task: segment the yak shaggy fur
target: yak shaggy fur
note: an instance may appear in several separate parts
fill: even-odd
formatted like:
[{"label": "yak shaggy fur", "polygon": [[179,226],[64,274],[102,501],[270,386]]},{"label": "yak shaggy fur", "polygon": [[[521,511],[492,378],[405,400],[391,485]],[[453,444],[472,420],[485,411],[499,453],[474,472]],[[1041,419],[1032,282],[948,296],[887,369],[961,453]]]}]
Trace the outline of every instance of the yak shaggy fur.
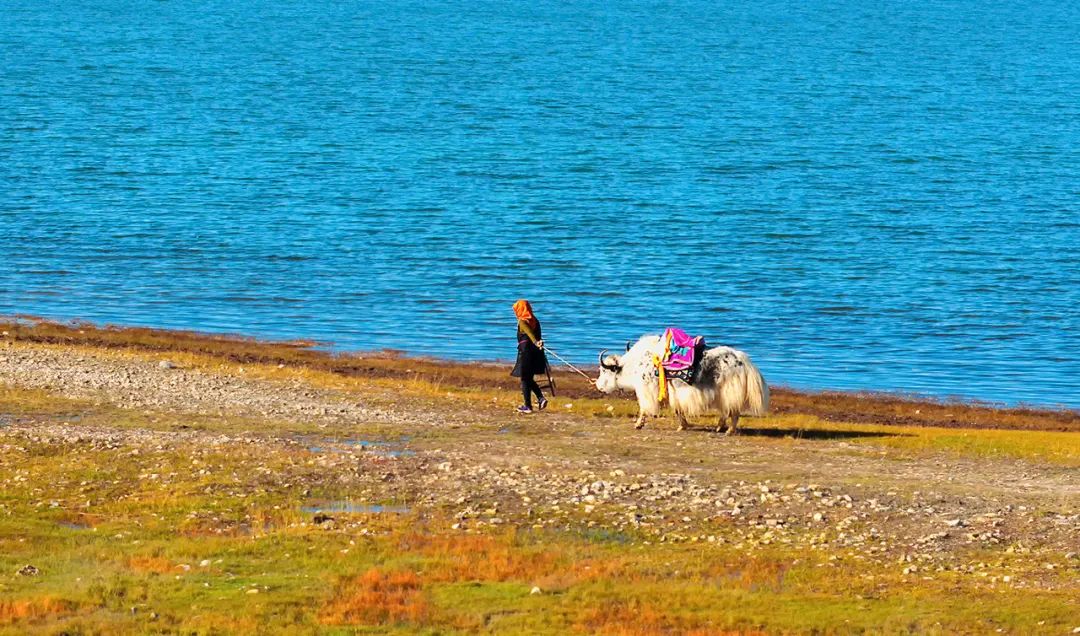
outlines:
[{"label": "yak shaggy fur", "polygon": [[[696,380],[692,385],[679,380],[668,380],[668,400],[682,430],[687,424],[686,418],[714,413],[718,416],[716,431],[722,430],[726,420],[731,420],[727,434],[736,434],[740,414],[763,416],[768,409],[769,390],[764,378],[745,352],[724,345],[705,350]],[[639,405],[639,414],[636,427],[641,429],[647,416],[658,416],[660,412],[659,382],[653,362],[653,355],[661,355],[661,336],[647,335],[641,338],[622,355],[601,356],[601,374],[595,385],[606,394],[618,389],[635,391]]]}]

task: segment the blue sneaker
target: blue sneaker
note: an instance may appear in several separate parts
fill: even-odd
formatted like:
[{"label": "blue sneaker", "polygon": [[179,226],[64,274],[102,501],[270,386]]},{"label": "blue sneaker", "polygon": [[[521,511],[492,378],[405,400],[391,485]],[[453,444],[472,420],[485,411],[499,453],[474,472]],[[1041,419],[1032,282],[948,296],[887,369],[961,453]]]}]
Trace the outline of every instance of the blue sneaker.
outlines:
[{"label": "blue sneaker", "polygon": [[522,405],[517,408],[517,412],[520,414],[530,414],[533,412],[531,408],[527,406]]}]

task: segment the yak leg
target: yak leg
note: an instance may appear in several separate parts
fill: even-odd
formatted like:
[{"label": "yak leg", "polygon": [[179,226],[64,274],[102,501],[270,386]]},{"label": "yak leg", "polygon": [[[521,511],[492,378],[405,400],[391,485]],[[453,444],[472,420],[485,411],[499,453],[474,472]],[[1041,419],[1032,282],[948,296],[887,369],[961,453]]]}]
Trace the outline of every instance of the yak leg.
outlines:
[{"label": "yak leg", "polygon": [[677,412],[676,416],[678,423],[678,429],[676,430],[682,431],[686,429],[689,425],[688,421],[683,414]]},{"label": "yak leg", "polygon": [[635,423],[635,429],[642,429],[645,425],[645,415],[644,411],[640,411],[637,419]]},{"label": "yak leg", "polygon": [[719,433],[725,429],[726,416],[724,414],[720,414],[717,419],[715,431],[717,433]]},{"label": "yak leg", "polygon": [[736,412],[731,415],[731,424],[727,430],[726,435],[730,436],[739,434],[737,429],[739,418],[739,414],[740,413]]}]

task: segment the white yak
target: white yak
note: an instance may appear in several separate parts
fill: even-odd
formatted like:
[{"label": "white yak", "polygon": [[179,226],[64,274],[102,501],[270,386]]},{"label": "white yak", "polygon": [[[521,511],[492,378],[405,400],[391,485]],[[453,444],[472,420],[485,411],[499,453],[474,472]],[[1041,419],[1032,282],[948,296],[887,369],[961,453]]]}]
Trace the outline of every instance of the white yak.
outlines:
[{"label": "white yak", "polygon": [[[699,370],[692,385],[677,379],[667,378],[667,398],[682,430],[688,425],[687,418],[714,412],[718,414],[716,433],[724,429],[725,420],[730,419],[727,435],[736,434],[740,414],[763,415],[768,408],[769,390],[764,378],[745,352],[724,346],[704,350]],[[617,389],[634,390],[639,404],[639,413],[635,426],[638,430],[644,426],[646,416],[658,416],[660,411],[659,380],[653,360],[653,355],[661,355],[662,341],[661,336],[645,335],[632,346],[628,344],[624,355],[606,355],[606,350],[600,353],[600,375],[595,384],[601,392],[610,393]]]}]

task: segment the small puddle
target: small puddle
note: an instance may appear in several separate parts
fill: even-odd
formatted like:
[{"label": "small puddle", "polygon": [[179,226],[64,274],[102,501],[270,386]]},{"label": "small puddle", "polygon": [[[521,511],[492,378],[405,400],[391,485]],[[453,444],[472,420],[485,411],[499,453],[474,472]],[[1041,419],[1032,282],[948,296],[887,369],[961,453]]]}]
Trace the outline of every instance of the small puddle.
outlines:
[{"label": "small puddle", "polygon": [[328,448],[321,446],[309,446],[308,451],[315,453],[342,453],[349,452],[349,449],[358,449],[369,452],[375,456],[396,458],[416,456],[415,451],[395,447],[407,443],[410,438],[404,436],[401,440],[394,442],[387,441],[357,440],[344,440],[332,443],[339,444],[347,448]]},{"label": "small puddle", "polygon": [[58,522],[58,525],[65,528],[73,530],[90,530],[94,528],[89,525],[83,523],[77,522]]},{"label": "small puddle", "polygon": [[311,501],[301,508],[302,512],[311,513],[381,514],[404,514],[410,512],[410,507],[402,505],[380,504],[367,504],[355,502],[348,500],[326,500],[322,501]]}]

